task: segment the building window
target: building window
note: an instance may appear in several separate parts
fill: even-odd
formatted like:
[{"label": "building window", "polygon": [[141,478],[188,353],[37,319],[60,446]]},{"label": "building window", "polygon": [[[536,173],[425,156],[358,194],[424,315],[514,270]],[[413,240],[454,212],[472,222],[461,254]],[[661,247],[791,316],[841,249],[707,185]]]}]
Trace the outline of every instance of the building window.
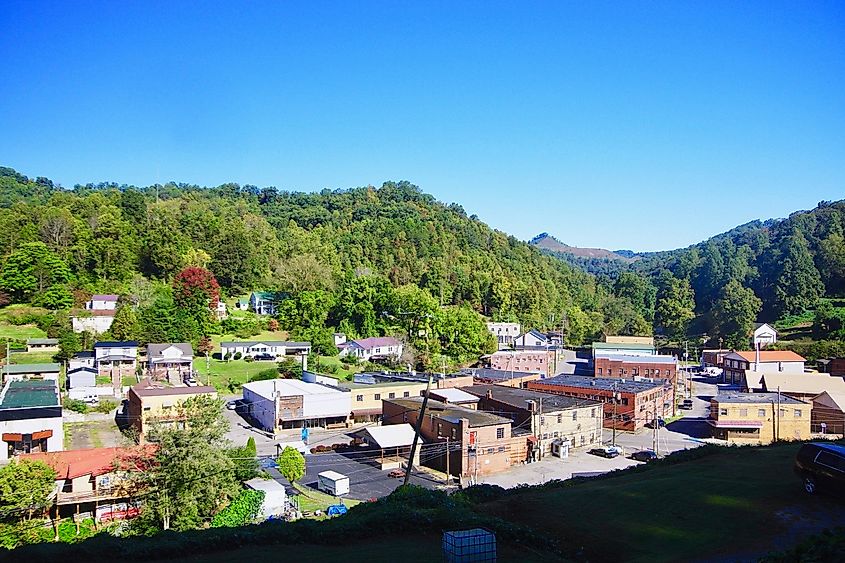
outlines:
[{"label": "building window", "polygon": [[786,415],[786,410],[784,409],[779,409],[779,417],[785,417]]},{"label": "building window", "polygon": [[741,408],[739,411],[740,416],[743,417],[747,417],[748,415],[748,409],[746,408]]},{"label": "building window", "polygon": [[628,398],[622,398],[621,400],[621,404],[624,405],[628,405]]},{"label": "building window", "polygon": [[375,400],[381,400],[381,395],[379,394],[375,394],[374,397]]},{"label": "building window", "polygon": [[573,421],[577,420],[577,411],[575,410],[573,410],[572,415],[572,419]]},{"label": "building window", "polygon": [[392,392],[390,393],[389,394],[389,399],[393,399],[395,398],[395,394],[396,393]]},{"label": "building window", "polygon": [[363,395],[357,395],[356,397],[356,401],[359,402],[363,402]]},{"label": "building window", "polygon": [[438,423],[437,426],[437,433],[438,437],[440,437],[442,433],[442,423]]},{"label": "building window", "polygon": [[598,375],[602,375],[602,369],[604,368],[598,368]]},{"label": "building window", "polygon": [[612,375],[612,370],[613,369],[609,368],[607,370],[607,375],[610,376]]},{"label": "building window", "polygon": [[406,390],[403,394],[404,399],[405,398],[408,398],[410,395],[411,394],[407,391]]},{"label": "building window", "polygon": [[719,411],[719,415],[722,416],[726,416],[728,413],[728,409],[726,408],[720,408]]},{"label": "building window", "polygon": [[549,434],[548,433],[544,433],[543,435],[542,433],[542,439],[545,440],[549,438]]},{"label": "building window", "polygon": [[765,417],[766,415],[766,410],[764,409],[758,409],[758,417]]},{"label": "building window", "polygon": [[498,428],[497,429],[497,439],[503,439],[504,437],[504,428],[502,427]]},{"label": "building window", "polygon": [[558,424],[562,423],[562,414],[558,414],[557,418],[557,422]]},{"label": "building window", "polygon": [[593,408],[591,410],[591,417],[594,418],[596,417],[596,410],[597,409]]},{"label": "building window", "polygon": [[553,435],[554,438],[558,438],[559,436],[559,432],[554,432]]},{"label": "building window", "polygon": [[794,415],[797,419],[798,418],[802,417],[802,411],[799,409],[795,409],[794,411]]},{"label": "building window", "polygon": [[638,374],[638,368],[632,368],[632,374],[633,376],[637,376]]},{"label": "building window", "polygon": [[541,426],[545,425],[545,417],[540,416],[540,422]]},{"label": "building window", "polygon": [[457,437],[457,433],[456,428],[452,428],[451,431],[451,439],[455,440]]}]

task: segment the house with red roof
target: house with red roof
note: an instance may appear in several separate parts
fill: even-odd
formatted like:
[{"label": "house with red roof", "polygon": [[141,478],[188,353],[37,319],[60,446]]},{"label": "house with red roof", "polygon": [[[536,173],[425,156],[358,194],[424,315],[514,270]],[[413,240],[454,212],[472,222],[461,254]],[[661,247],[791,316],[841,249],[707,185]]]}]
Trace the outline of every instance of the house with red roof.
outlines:
[{"label": "house with red roof", "polygon": [[403,345],[401,341],[394,337],[374,337],[350,341],[344,343],[339,346],[341,356],[351,355],[363,361],[382,361],[401,357],[403,350]]},{"label": "house with red roof", "polygon": [[757,372],[795,374],[804,373],[806,359],[794,352],[787,350],[759,350],[755,351],[735,351],[725,355],[723,359],[723,367],[722,382],[737,385],[743,386],[746,379],[746,370]]},{"label": "house with red roof", "polygon": [[93,512],[99,522],[134,517],[139,513],[137,501],[133,501],[142,491],[138,488],[137,481],[130,478],[132,474],[146,470],[153,463],[157,446],[147,445],[128,448],[120,447],[99,448],[37,453],[22,455],[21,459],[44,462],[56,472],[55,491],[55,504],[59,513]]}]

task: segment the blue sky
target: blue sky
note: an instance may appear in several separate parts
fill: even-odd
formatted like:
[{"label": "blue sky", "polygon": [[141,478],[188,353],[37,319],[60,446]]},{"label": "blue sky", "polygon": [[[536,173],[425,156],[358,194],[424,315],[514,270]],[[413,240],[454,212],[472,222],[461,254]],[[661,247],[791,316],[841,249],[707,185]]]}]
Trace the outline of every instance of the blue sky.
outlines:
[{"label": "blue sky", "polygon": [[144,185],[171,180],[209,185],[230,181],[295,190],[353,187],[406,178],[445,202],[457,202],[489,224],[525,240],[544,230],[573,245],[654,250],[685,246],[755,218],[782,217],[823,200],[845,198],[845,8],[842,2],[262,2],[244,3],[182,2],[6,2],[0,10],[0,125],[0,163],[31,176],[47,176],[64,186],[102,180]]}]

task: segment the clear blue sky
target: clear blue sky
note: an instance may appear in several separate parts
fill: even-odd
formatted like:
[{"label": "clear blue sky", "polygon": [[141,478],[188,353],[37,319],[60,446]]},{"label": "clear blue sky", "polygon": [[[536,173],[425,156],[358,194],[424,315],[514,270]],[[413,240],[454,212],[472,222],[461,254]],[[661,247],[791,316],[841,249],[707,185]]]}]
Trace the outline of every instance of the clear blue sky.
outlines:
[{"label": "clear blue sky", "polygon": [[492,226],[524,239],[546,230],[569,244],[654,251],[688,245],[754,218],[781,217],[824,200],[845,198],[845,2],[395,2],[8,2],[0,6],[0,163],[32,176],[46,176],[63,185],[102,181],[144,185],[171,180],[209,185],[230,181],[295,190],[351,187],[407,178],[445,202],[458,202]]}]

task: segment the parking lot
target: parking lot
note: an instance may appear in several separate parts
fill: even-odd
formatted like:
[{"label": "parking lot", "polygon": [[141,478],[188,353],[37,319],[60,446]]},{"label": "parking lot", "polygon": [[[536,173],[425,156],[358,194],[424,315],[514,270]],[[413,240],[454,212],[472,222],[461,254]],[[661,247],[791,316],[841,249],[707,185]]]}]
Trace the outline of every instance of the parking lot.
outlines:
[{"label": "parking lot", "polygon": [[[317,475],[321,472],[331,470],[347,476],[350,480],[350,492],[347,497],[359,500],[365,500],[386,496],[403,483],[404,478],[392,478],[388,476],[389,471],[384,471],[359,459],[354,451],[347,454],[332,453],[312,454],[306,455],[306,476],[300,481],[304,485],[316,489]],[[415,471],[411,478],[411,483],[430,488],[436,488],[443,485],[442,481],[435,480],[432,475],[419,471]]]}]

